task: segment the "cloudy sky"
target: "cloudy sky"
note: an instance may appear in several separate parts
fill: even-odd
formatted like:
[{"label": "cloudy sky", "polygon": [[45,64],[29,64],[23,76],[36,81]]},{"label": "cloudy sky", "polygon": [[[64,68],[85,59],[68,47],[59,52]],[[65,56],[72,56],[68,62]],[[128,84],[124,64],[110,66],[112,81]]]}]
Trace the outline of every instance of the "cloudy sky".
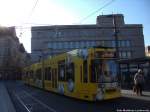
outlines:
[{"label": "cloudy sky", "polygon": [[[124,14],[125,19],[125,23],[130,24],[143,24],[143,28],[145,40],[145,45],[150,45],[150,14],[149,15],[150,9],[150,0],[0,0],[0,25],[3,26],[16,26],[17,34],[20,40],[24,45],[26,50],[31,53],[31,35],[30,28],[31,26],[42,25],[48,25],[75,24],[95,24],[96,22],[96,17],[101,14],[105,14],[120,13]],[[99,11],[95,12],[96,10],[101,8],[107,4],[110,3],[108,6]],[[92,15],[85,19],[84,18],[91,14],[92,12],[93,13]]]}]

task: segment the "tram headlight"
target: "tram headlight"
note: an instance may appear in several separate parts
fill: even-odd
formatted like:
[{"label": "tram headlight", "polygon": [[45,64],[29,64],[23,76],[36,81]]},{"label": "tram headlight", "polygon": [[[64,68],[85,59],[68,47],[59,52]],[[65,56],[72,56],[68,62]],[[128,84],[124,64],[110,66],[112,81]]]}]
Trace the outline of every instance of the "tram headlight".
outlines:
[{"label": "tram headlight", "polygon": [[99,88],[97,91],[96,98],[96,100],[102,100],[104,98],[104,94],[102,89]]},{"label": "tram headlight", "polygon": [[104,98],[105,85],[103,84],[99,84],[97,91],[96,98],[96,100],[103,100]]}]

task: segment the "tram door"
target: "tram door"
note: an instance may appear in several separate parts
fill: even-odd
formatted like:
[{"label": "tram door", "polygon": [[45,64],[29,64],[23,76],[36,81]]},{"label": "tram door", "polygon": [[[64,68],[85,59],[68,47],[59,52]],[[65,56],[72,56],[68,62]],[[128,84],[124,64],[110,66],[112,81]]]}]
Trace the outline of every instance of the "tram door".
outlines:
[{"label": "tram door", "polygon": [[52,70],[52,86],[53,88],[57,88],[57,69],[55,68],[53,69]]}]

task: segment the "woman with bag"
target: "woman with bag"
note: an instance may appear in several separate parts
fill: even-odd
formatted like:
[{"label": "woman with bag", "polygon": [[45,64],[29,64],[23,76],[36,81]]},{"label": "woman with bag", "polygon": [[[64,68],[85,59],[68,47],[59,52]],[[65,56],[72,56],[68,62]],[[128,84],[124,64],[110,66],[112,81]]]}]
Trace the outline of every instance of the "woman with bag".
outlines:
[{"label": "woman with bag", "polygon": [[140,68],[136,74],[135,73],[134,80],[134,84],[133,91],[135,91],[137,95],[141,96],[142,94],[143,87],[144,81],[144,77],[143,73],[141,69]]}]

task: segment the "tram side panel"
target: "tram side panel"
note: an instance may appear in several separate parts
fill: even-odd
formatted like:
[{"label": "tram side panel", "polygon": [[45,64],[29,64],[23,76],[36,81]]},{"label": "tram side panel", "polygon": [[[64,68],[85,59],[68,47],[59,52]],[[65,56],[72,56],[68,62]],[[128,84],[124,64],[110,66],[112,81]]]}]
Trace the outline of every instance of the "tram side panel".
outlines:
[{"label": "tram side panel", "polygon": [[[35,81],[33,81],[34,84],[32,84],[32,79],[30,82],[27,80],[26,82],[32,85],[34,85],[37,87],[42,88],[43,86],[42,79],[42,75],[44,75],[44,87],[43,89],[61,94],[65,94],[64,95],[76,98],[91,101],[96,100],[96,97],[98,93],[98,90],[100,90],[99,86],[101,85],[99,82],[99,84],[95,82],[91,82],[91,74],[92,76],[91,62],[90,64],[91,59],[84,60],[84,59],[76,57],[71,57],[71,63],[70,61],[67,65],[67,55],[60,55],[48,60],[44,61],[44,68],[42,68],[42,63],[36,64],[33,71],[34,71]],[[107,89],[103,95],[103,100],[106,99],[110,99],[118,97],[120,93],[119,91],[116,91],[116,94],[115,92],[108,89]],[[45,72],[44,73],[44,74],[41,73]],[[29,77],[26,78],[29,79]],[[65,62],[60,62],[63,61]]]}]

